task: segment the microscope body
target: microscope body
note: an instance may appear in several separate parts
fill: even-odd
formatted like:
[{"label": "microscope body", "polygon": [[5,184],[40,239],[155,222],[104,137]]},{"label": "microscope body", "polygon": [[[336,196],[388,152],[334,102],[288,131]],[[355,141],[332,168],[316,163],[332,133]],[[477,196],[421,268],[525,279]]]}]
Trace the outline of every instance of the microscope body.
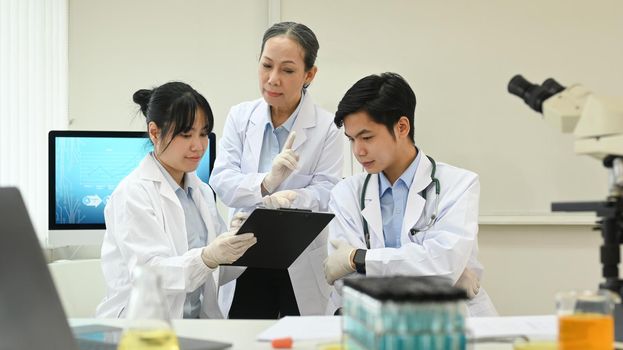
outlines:
[{"label": "microscope body", "polygon": [[575,153],[584,155],[588,155],[598,159],[603,159],[609,156],[623,156],[623,100],[606,97],[599,97],[591,93],[588,89],[581,85],[573,85],[543,101],[542,106],[542,111],[545,121],[557,128],[564,133],[573,133],[575,138]]},{"label": "microscope body", "polygon": [[[604,242],[600,247],[600,261],[602,265],[602,275],[604,280],[599,287],[613,292],[623,299],[623,280],[619,278],[620,246],[623,242],[623,99],[619,98],[598,97],[582,85],[572,85],[566,88],[551,78],[544,81],[542,85],[536,85],[529,82],[520,75],[515,75],[508,84],[508,91],[522,98],[533,109],[543,114],[544,120],[564,133],[573,133],[575,138],[574,143],[575,154],[587,155],[600,160],[609,171],[609,194],[605,201],[595,202],[552,203],[552,211],[595,212],[599,218],[595,230],[600,230]],[[623,306],[619,301],[615,307],[615,339],[619,342],[623,341]]]}]

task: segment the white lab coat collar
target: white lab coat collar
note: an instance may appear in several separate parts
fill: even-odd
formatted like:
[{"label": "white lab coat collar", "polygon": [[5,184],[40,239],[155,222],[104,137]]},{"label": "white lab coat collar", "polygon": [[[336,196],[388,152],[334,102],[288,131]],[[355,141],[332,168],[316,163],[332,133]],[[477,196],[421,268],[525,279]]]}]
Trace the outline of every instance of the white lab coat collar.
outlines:
[{"label": "white lab coat collar", "polygon": [[[364,199],[365,206],[361,213],[367,223],[370,234],[370,248],[380,248],[384,246],[384,244],[378,242],[384,242],[382,222],[382,217],[380,205],[378,174],[373,174],[369,180]],[[363,190],[363,184],[362,186],[362,192]]]},{"label": "white lab coat collar", "polygon": [[[158,168],[157,160],[148,154],[139,165],[139,171],[141,179],[157,182],[159,183],[158,187],[160,195],[170,200],[179,210],[177,217],[184,218],[184,213],[180,202],[172,187],[170,186],[161,170]],[[196,176],[195,172],[185,174],[185,180],[188,186],[193,188],[193,197],[201,216],[208,231],[208,242],[210,242],[217,236],[216,227],[209,214],[209,210],[204,197],[204,192],[200,190],[203,185],[201,180]],[[188,248],[187,234],[183,235],[185,250],[189,249]],[[183,228],[186,233],[185,224]]]},{"label": "white lab coat collar", "polygon": [[[422,151],[420,162],[418,166],[409,191],[402,228],[403,233],[407,231],[414,226],[421,216],[425,204],[425,200],[420,194],[431,182],[432,163]],[[370,240],[371,248],[380,248],[384,247],[384,241],[382,217],[380,206],[378,174],[373,174],[370,179],[364,199],[365,207],[361,212],[362,215],[368,223],[370,234]],[[408,236],[401,234],[403,244]]]},{"label": "white lab coat collar", "polygon": [[[313,128],[317,123],[314,103],[309,93],[305,93],[299,113],[293,126],[292,131],[296,131],[296,137],[292,148],[295,152],[307,139],[307,131],[304,129]],[[266,120],[271,117],[268,114],[270,109],[267,103],[262,99],[257,107],[252,113],[250,118],[250,122],[246,132],[246,137],[251,145],[262,145],[264,132],[264,128],[258,126],[263,126]],[[253,168],[256,168],[259,162],[261,147],[252,147],[251,151],[254,153],[253,159],[258,162]]]},{"label": "white lab coat collar", "polygon": [[401,239],[402,244],[409,242],[409,231],[418,221],[420,219],[425,208],[426,200],[419,194],[431,184],[432,163],[422,151],[419,165],[418,166],[412,183],[409,192],[403,220]]},{"label": "white lab coat collar", "polygon": [[418,149],[419,152],[421,152],[420,162],[418,166],[410,188],[410,192],[419,194],[423,190],[432,182],[431,178],[432,168],[432,164],[428,157],[425,153]]},{"label": "white lab coat collar", "polygon": [[151,155],[147,155],[140,164],[138,168],[141,180],[142,179],[160,183],[158,184],[159,194],[168,199],[177,205],[181,209],[182,209],[181,205],[173,189],[169,184],[167,180],[164,175],[159,168],[157,162]]}]

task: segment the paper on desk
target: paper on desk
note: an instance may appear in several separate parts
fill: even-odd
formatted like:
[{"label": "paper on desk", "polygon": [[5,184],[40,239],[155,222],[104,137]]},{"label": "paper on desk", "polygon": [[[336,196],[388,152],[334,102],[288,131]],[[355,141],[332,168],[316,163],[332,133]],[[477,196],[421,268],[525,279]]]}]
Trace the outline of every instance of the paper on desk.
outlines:
[{"label": "paper on desk", "polygon": [[558,327],[557,317],[553,315],[546,315],[544,316],[523,316],[501,317],[476,317],[467,319],[467,325],[471,331],[474,338],[477,339],[492,337],[526,336],[531,339],[546,340],[557,339]]},{"label": "paper on desk", "polygon": [[[543,316],[523,316],[501,317],[483,317],[467,318],[467,324],[472,334],[475,339],[507,337],[526,336],[531,339],[543,340],[548,339],[556,339],[558,330],[557,316],[551,315]],[[291,337],[295,340],[310,340],[331,339],[338,340],[341,336],[341,316],[302,316],[300,317],[284,317],[256,337],[261,341],[270,341],[276,338]]]},{"label": "paper on desk", "polygon": [[338,340],[341,336],[341,317],[337,316],[286,316],[264,331],[257,336],[258,341],[270,341],[276,338],[290,337],[294,340]]}]

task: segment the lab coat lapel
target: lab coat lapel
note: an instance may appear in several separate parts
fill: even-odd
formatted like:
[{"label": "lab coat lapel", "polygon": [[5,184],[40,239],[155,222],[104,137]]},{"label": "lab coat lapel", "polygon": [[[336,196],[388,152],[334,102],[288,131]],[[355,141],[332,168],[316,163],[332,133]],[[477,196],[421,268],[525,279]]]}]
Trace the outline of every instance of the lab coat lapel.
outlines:
[{"label": "lab coat lapel", "polygon": [[[426,201],[420,194],[431,182],[431,177],[432,165],[430,161],[423,152],[421,153],[419,165],[418,166],[411,185],[409,191],[403,222],[402,231],[409,233],[409,231],[418,221],[421,217],[424,209]],[[409,236],[402,235],[403,240]]]},{"label": "lab coat lapel", "polygon": [[253,156],[244,160],[252,164],[245,164],[245,168],[247,165],[249,169],[254,169],[256,172],[259,167],[259,162],[261,150],[261,146],[257,146],[263,144],[263,140],[265,127],[265,123],[269,120],[269,108],[265,101],[262,101],[253,112],[249,120],[249,124],[246,130],[245,141],[245,150],[249,150]]},{"label": "lab coat lapel", "polygon": [[157,185],[160,197],[164,199],[162,203],[163,207],[164,225],[168,226],[167,232],[180,231],[184,233],[171,235],[177,253],[182,254],[188,250],[188,243],[187,239],[184,213],[178,198],[159,168],[155,160],[151,156],[147,156],[141,166],[142,178],[159,183]]},{"label": "lab coat lapel", "polygon": [[149,155],[141,165],[142,169],[141,170],[144,179],[152,181],[159,183],[158,188],[160,196],[165,198],[172,202],[183,212],[181,205],[171,186],[169,186],[166,179],[156,163],[156,160]]},{"label": "lab coat lapel", "polygon": [[[384,247],[384,241],[382,219],[380,205],[378,179],[378,174],[373,174],[369,180],[364,200],[365,207],[361,212],[362,216],[364,217],[368,224],[370,235],[370,242],[371,248],[380,248]],[[363,182],[366,177],[362,177],[362,191],[363,189]]]},{"label": "lab coat lapel", "polygon": [[315,107],[312,99],[309,93],[306,93],[303,99],[303,103],[300,110],[296,120],[293,126],[293,131],[297,132],[296,133],[296,137],[292,149],[295,151],[302,145],[304,144],[307,138],[307,134],[308,130],[305,130],[315,126],[317,121],[316,120],[317,117],[315,111]]}]

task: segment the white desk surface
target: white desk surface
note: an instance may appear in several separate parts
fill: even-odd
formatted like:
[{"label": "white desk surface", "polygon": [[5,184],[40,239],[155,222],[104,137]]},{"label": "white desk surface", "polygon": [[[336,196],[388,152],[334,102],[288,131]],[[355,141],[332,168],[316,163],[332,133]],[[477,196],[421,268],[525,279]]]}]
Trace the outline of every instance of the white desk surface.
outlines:
[{"label": "white desk surface", "polygon": [[[273,349],[270,342],[262,342],[256,341],[256,336],[276,322],[275,320],[173,320],[175,330],[178,336],[197,338],[232,343],[231,350],[248,350]],[[100,324],[112,326],[123,327],[124,320],[110,319],[70,319],[70,325],[75,326],[90,324]],[[317,350],[324,344],[338,342],[338,339],[323,341],[295,341],[292,348],[296,350]],[[477,344],[473,350],[512,350],[512,345],[508,344]]]}]

